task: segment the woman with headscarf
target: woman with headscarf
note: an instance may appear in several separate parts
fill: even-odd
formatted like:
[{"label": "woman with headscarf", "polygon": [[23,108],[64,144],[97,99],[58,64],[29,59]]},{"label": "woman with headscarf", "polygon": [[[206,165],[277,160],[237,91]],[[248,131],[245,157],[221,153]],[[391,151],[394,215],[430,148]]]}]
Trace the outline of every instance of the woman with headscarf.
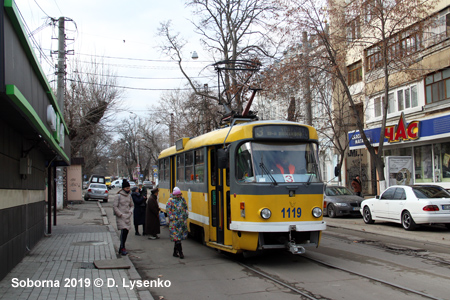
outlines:
[{"label": "woman with headscarf", "polygon": [[127,180],[123,180],[122,185],[122,189],[118,191],[118,195],[114,202],[113,207],[114,213],[116,217],[117,227],[121,232],[120,239],[119,254],[123,255],[127,255],[128,253],[125,247],[125,243],[131,226],[131,218],[132,214],[133,202],[131,198],[130,189],[130,185]]},{"label": "woman with headscarf", "polygon": [[184,258],[181,241],[187,238],[188,231],[187,227],[188,211],[187,205],[185,200],[182,196],[181,190],[177,186],[173,190],[172,196],[169,200],[166,205],[166,211],[169,218],[169,226],[170,238],[174,243],[174,251],[173,256],[176,257]]},{"label": "woman with headscarf", "polygon": [[160,211],[158,202],[157,198],[159,191],[158,187],[151,190],[151,195],[148,199],[147,203],[145,229],[146,233],[149,234],[148,239],[154,240],[155,239],[159,239],[158,234],[160,234],[160,228],[159,211]]},{"label": "woman with headscarf", "polygon": [[139,191],[138,187],[134,187],[133,186],[131,196],[132,194],[132,199],[134,203],[134,219],[135,235],[140,236],[139,229],[139,225],[143,225],[143,234],[145,234],[145,224],[146,204],[146,200],[147,200],[146,196],[141,195],[140,191]]}]

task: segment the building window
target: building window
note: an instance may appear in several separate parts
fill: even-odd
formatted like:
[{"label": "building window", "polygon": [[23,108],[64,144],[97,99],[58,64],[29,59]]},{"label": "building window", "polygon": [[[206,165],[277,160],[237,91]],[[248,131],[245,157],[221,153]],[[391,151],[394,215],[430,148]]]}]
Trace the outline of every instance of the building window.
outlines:
[{"label": "building window", "polygon": [[425,80],[426,96],[426,104],[437,102],[444,100],[450,99],[450,67],[443,70],[427,76]]},{"label": "building window", "polygon": [[361,61],[359,61],[347,67],[348,75],[348,84],[351,85],[358,82],[362,81],[362,65]]},{"label": "building window", "polygon": [[[408,109],[413,108],[418,106],[417,83],[409,86],[403,87],[396,89],[391,93],[389,93],[388,106],[388,114],[402,111]],[[374,116],[379,118],[382,114],[382,104],[384,101],[384,96],[379,96],[374,98],[373,97],[374,109]]]},{"label": "building window", "polygon": [[436,166],[434,171],[435,175],[434,177],[436,182],[450,182],[450,142],[446,142],[448,143],[436,144],[434,146],[434,165]]},{"label": "building window", "polygon": [[384,99],[384,97],[380,96],[382,97],[376,97],[374,100],[375,117],[380,117],[381,115],[381,111],[382,103]]},{"label": "building window", "polygon": [[418,147],[414,147],[414,153],[415,175],[415,183],[425,183],[433,181],[432,150],[432,145],[425,145]]},{"label": "building window", "polygon": [[361,38],[361,34],[360,17],[358,16],[355,18],[347,24],[347,41],[350,42],[351,42],[359,38]]}]

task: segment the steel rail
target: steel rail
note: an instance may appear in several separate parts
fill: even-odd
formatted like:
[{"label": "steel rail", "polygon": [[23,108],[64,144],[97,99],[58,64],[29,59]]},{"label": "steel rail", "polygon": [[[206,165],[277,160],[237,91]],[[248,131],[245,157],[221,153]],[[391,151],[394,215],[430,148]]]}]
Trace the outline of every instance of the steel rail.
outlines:
[{"label": "steel rail", "polygon": [[305,258],[309,260],[328,267],[345,272],[371,280],[377,282],[405,291],[411,293],[430,299],[437,300],[445,300],[440,298],[439,298],[414,290],[410,289],[406,287],[402,286],[383,280],[373,277],[366,275],[353,271],[340,267],[324,262],[320,260],[305,256],[302,256]]}]

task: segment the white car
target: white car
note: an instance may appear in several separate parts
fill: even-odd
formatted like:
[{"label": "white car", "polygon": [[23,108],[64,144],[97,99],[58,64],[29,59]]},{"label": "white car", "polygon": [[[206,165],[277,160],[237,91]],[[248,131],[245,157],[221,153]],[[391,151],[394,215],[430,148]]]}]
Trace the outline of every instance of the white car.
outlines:
[{"label": "white car", "polygon": [[422,224],[443,223],[450,230],[450,193],[440,186],[432,185],[414,185],[412,186],[392,186],[385,190],[381,195],[374,198],[364,200],[361,204],[361,213],[366,224],[371,224],[375,221],[381,221],[401,223],[405,230],[414,230],[418,224]]}]

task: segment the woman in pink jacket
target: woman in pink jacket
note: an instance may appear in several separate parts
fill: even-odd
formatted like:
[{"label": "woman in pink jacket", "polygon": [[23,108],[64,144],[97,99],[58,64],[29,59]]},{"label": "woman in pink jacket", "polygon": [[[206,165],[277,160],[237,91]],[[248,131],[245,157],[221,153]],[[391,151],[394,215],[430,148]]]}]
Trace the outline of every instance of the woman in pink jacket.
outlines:
[{"label": "woman in pink jacket", "polygon": [[122,185],[122,189],[118,193],[118,195],[114,202],[113,209],[116,217],[117,227],[121,232],[120,239],[119,254],[123,255],[127,255],[128,253],[125,247],[125,243],[128,235],[128,233],[131,227],[132,211],[134,205],[131,196],[130,189],[130,185],[127,180],[123,180]]}]

